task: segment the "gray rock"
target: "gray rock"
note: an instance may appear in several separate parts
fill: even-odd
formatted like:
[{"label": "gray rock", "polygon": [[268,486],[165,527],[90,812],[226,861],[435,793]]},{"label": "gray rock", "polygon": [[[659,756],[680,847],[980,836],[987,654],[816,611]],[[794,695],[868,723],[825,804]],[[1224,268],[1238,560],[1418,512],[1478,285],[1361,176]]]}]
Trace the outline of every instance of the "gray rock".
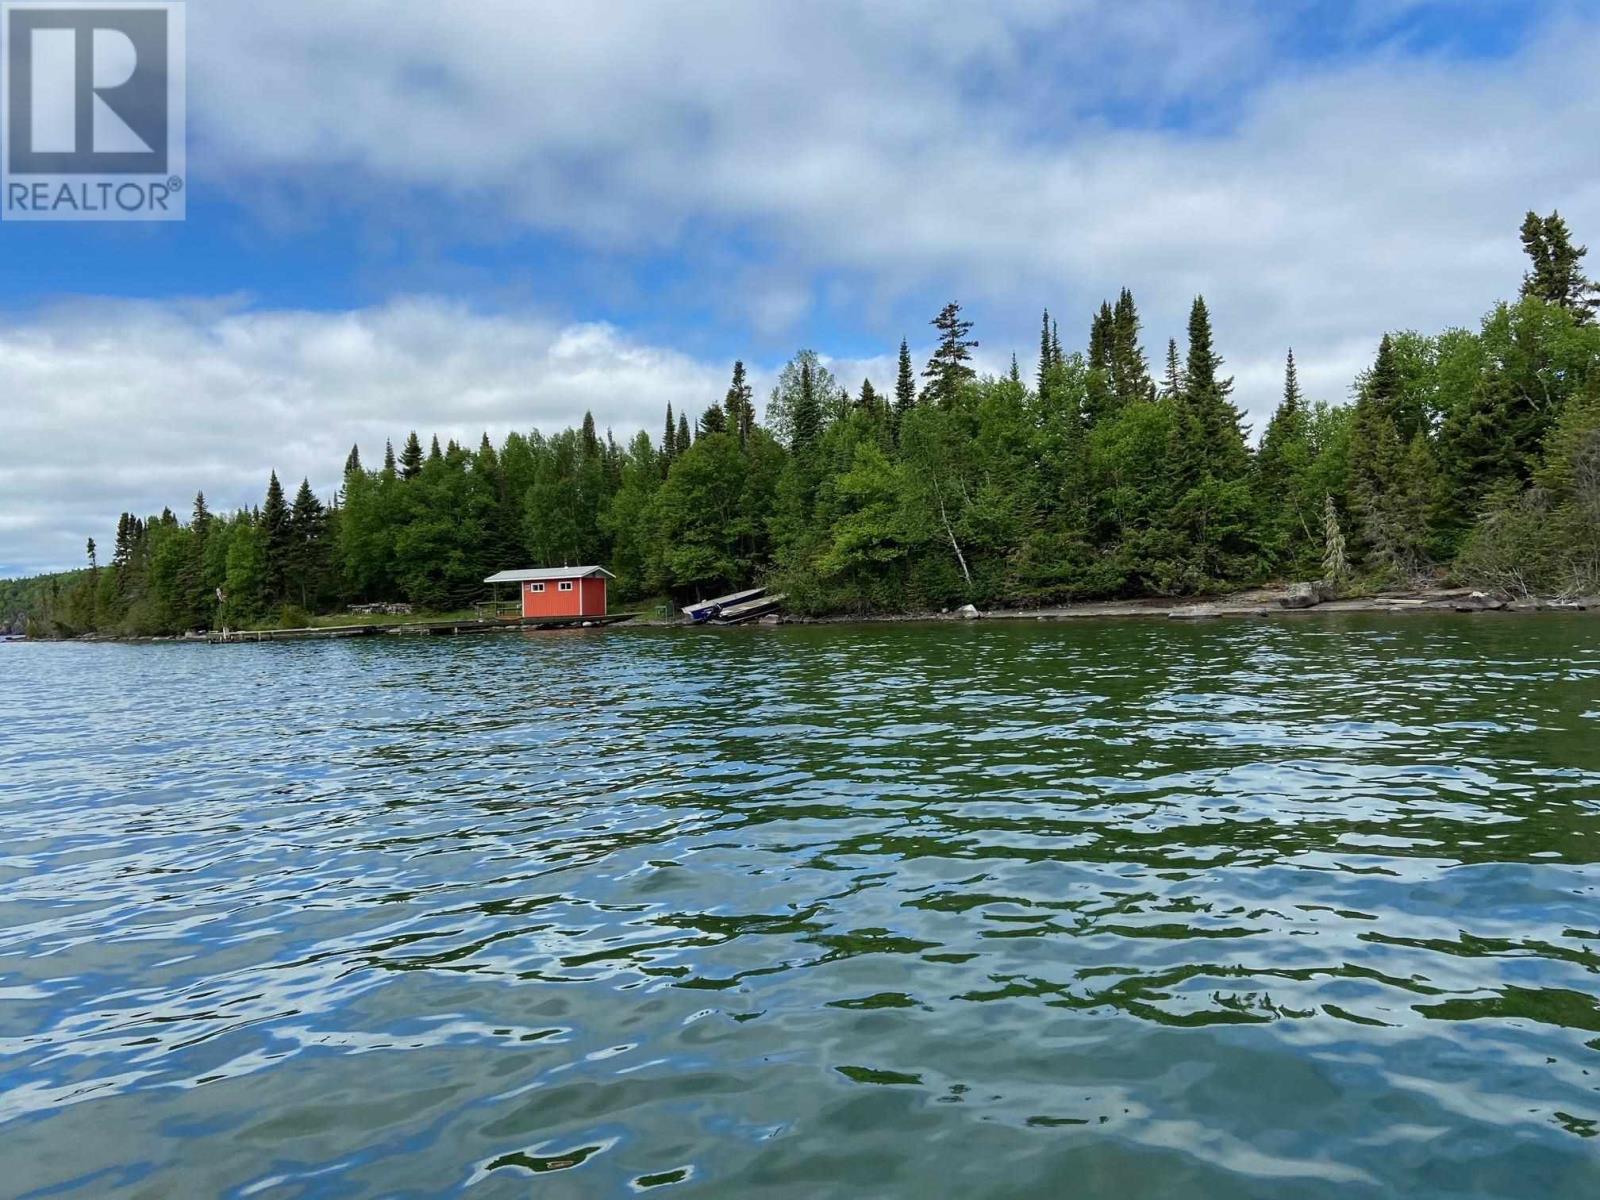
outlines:
[{"label": "gray rock", "polygon": [[983,615],[973,604],[966,604],[956,610],[956,615],[964,620],[974,620],[981,619]]},{"label": "gray rock", "polygon": [[1317,584],[1309,582],[1297,582],[1289,585],[1286,595],[1277,601],[1285,609],[1304,609],[1316,606],[1322,599],[1317,590]]}]

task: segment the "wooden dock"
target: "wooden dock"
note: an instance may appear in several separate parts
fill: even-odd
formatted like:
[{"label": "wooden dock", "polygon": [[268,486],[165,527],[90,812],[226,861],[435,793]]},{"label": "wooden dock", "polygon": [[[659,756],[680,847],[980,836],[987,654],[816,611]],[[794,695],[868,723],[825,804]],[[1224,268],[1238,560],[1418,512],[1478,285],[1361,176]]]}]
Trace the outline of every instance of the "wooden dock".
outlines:
[{"label": "wooden dock", "polygon": [[629,612],[599,616],[553,618],[549,617],[494,619],[421,620],[415,622],[219,632],[208,633],[204,639],[211,644],[225,644],[301,640],[324,640],[384,635],[403,636],[441,636],[506,631],[531,631],[604,626],[626,622],[638,614]]}]

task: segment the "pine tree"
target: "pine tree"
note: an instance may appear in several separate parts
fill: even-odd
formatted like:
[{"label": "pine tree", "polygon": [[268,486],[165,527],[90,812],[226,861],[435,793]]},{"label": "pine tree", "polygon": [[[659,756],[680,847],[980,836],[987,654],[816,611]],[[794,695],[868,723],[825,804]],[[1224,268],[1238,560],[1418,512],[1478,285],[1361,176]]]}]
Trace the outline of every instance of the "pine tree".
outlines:
[{"label": "pine tree", "polygon": [[821,433],[823,418],[820,401],[817,396],[810,364],[808,359],[802,363],[800,384],[791,415],[792,431],[791,451],[797,455],[809,452],[815,445]]},{"label": "pine tree", "polygon": [[1316,509],[1313,491],[1308,491],[1308,478],[1313,458],[1308,417],[1299,383],[1292,349],[1286,357],[1283,398],[1267,426],[1253,464],[1253,485],[1260,522],[1261,546],[1274,566],[1286,567],[1306,560],[1315,544]]},{"label": "pine tree", "polygon": [[899,351],[897,378],[895,392],[894,411],[897,420],[901,418],[916,405],[917,399],[912,362],[907,341],[903,338]]},{"label": "pine tree", "polygon": [[879,414],[881,402],[869,378],[864,378],[862,384],[857,405],[863,411],[875,417]]},{"label": "pine tree", "polygon": [[386,440],[383,474],[386,478],[393,478],[396,474],[396,459],[391,440]]},{"label": "pine tree", "polygon": [[968,338],[973,324],[961,317],[959,304],[953,302],[946,305],[932,322],[940,336],[939,343],[923,372],[923,377],[930,380],[924,392],[942,407],[950,407],[956,402],[964,385],[976,375],[970,364],[970,351],[980,344]]},{"label": "pine tree", "polygon": [[310,608],[320,589],[327,551],[325,540],[326,524],[326,511],[311,489],[308,480],[303,479],[288,517],[288,549],[286,567],[286,582],[291,592],[298,595],[302,608]]},{"label": "pine tree", "polygon": [[437,463],[443,460],[443,455],[437,434],[432,436],[428,458],[430,462]]},{"label": "pine tree", "polygon": [[676,454],[681,455],[687,451],[692,445],[692,437],[688,419],[686,414],[679,414],[676,442]]},{"label": "pine tree", "polygon": [[1169,338],[1164,376],[1161,391],[1162,398],[1172,400],[1180,399],[1185,394],[1185,384],[1179,356],[1178,346],[1175,338]]},{"label": "pine tree", "polygon": [[262,527],[265,539],[265,582],[268,602],[276,603],[283,598],[290,564],[291,536],[289,509],[281,485],[274,470],[270,477],[262,512]]},{"label": "pine tree", "polygon": [[423,451],[415,430],[409,434],[400,456],[400,474],[402,479],[411,480],[420,473],[423,463]]},{"label": "pine tree", "polygon": [[1349,568],[1346,556],[1346,543],[1338,519],[1337,511],[1331,495],[1325,495],[1323,522],[1324,548],[1323,561],[1323,578],[1334,587],[1341,586],[1349,578]]},{"label": "pine tree", "polygon": [[1085,415],[1091,424],[1110,414],[1113,408],[1114,385],[1112,355],[1115,317],[1110,304],[1103,302],[1092,319],[1089,336],[1087,362],[1089,372],[1086,382]]},{"label": "pine tree", "polygon": [[1350,449],[1349,488],[1365,565],[1393,577],[1410,577],[1425,565],[1427,507],[1416,500],[1418,484],[1407,477],[1408,464],[1414,469],[1417,463],[1395,421],[1401,398],[1402,381],[1391,338],[1385,334],[1354,409]]},{"label": "pine tree", "polygon": [[723,407],[713,404],[701,416],[698,423],[697,432],[697,437],[703,437],[713,433],[727,432],[727,413]]},{"label": "pine tree", "polygon": [[1113,397],[1117,408],[1153,398],[1154,386],[1149,377],[1148,364],[1139,341],[1140,321],[1131,292],[1123,287],[1111,316],[1107,351]]},{"label": "pine tree", "polygon": [[1566,223],[1557,210],[1542,219],[1530,209],[1521,228],[1521,239],[1524,250],[1532,262],[1532,269],[1523,276],[1521,296],[1531,296],[1568,309],[1581,324],[1590,322],[1600,301],[1595,285],[1582,274],[1581,266],[1588,247],[1574,245]]},{"label": "pine tree", "polygon": [[669,401],[666,410],[666,415],[662,441],[661,457],[664,471],[677,456],[678,452],[677,443],[677,428],[672,407]]},{"label": "pine tree", "polygon": [[585,411],[580,432],[580,443],[583,455],[587,458],[592,459],[599,456],[601,447],[597,433],[596,424],[591,411]]},{"label": "pine tree", "polygon": [[344,472],[345,476],[361,471],[362,467],[358,445],[353,444],[345,463]]},{"label": "pine tree", "polygon": [[88,537],[86,545],[86,551],[90,572],[98,571],[97,552],[96,543],[94,537]]},{"label": "pine tree", "polygon": [[1111,350],[1113,338],[1114,314],[1108,302],[1103,302],[1092,319],[1088,347],[1088,365],[1091,370],[1098,370],[1109,376],[1111,367]]},{"label": "pine tree", "polygon": [[1057,354],[1058,349],[1052,335],[1052,324],[1047,307],[1042,315],[1036,386],[1037,395],[1042,399],[1047,398],[1053,370],[1058,363]]},{"label": "pine tree", "polygon": [[754,422],[753,388],[748,382],[744,363],[740,360],[735,362],[731,382],[724,401],[728,429],[737,434],[741,447],[747,447]]},{"label": "pine tree", "polygon": [[1218,370],[1224,361],[1214,348],[1208,310],[1202,297],[1197,296],[1192,305],[1188,328],[1189,345],[1184,377],[1186,403],[1195,416],[1201,430],[1204,470],[1217,479],[1226,480],[1241,477],[1248,464],[1248,457],[1238,409],[1228,399],[1233,387],[1232,379],[1219,377]]}]

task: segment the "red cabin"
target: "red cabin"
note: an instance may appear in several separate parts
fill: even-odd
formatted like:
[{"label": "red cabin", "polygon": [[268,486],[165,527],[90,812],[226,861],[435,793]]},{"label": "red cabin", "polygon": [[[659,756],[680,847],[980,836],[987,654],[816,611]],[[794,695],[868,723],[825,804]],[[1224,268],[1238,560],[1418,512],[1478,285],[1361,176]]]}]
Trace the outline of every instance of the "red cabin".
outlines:
[{"label": "red cabin", "polygon": [[484,580],[497,588],[501,584],[517,584],[520,592],[520,613],[523,618],[557,618],[604,617],[607,612],[607,580],[614,576],[599,566],[504,570]]}]

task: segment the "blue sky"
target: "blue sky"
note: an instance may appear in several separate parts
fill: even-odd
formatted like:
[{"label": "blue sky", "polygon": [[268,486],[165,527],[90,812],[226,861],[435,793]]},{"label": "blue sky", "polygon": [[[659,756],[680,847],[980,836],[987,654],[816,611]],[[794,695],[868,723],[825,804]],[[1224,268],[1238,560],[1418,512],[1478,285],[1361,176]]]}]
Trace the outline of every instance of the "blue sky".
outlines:
[{"label": "blue sky", "polygon": [[570,5],[282,0],[272,5],[194,4],[189,13],[189,220],[179,225],[0,224],[0,388],[13,409],[10,447],[0,447],[0,575],[77,563],[84,536],[104,536],[120,510],[184,506],[198,487],[221,506],[252,502],[270,468],[330,491],[351,440],[373,449],[413,427],[462,436],[565,423],[589,408],[620,433],[657,426],[665,402],[702,407],[719,395],[733,357],[745,358],[763,384],[803,345],[830,355],[841,378],[885,381],[900,336],[923,348],[929,317],[953,298],[976,320],[983,365],[1001,370],[1014,349],[1030,371],[1040,307],[1048,305],[1076,346],[1098,301],[1128,284],[1140,302],[1149,357],[1158,359],[1196,292],[1207,294],[1243,405],[1258,424],[1270,410],[1289,345],[1316,395],[1339,401],[1384,329],[1470,324],[1520,277],[1516,229],[1524,209],[1560,207],[1583,238],[1600,225],[1596,147],[1600,15],[1593,4],[1397,3],[1231,4],[1160,0],[1138,6],[1017,0],[931,21],[921,5],[616,4],[597,16]]}]

